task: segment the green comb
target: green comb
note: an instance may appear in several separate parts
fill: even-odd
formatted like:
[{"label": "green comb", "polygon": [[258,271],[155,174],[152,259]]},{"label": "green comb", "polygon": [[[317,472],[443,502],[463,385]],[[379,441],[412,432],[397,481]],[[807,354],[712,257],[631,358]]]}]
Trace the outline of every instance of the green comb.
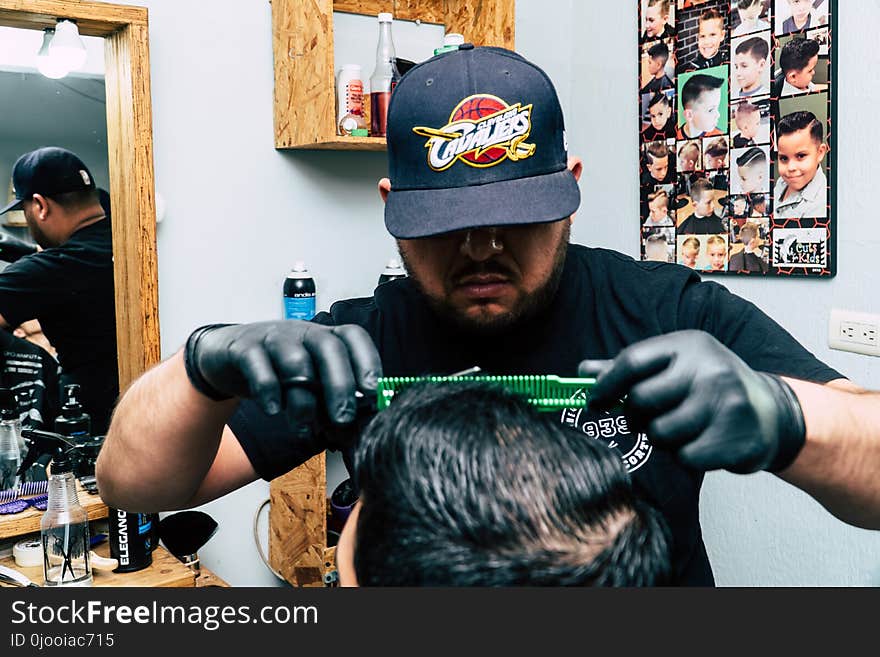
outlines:
[{"label": "green comb", "polygon": [[589,400],[589,392],[596,383],[595,378],[565,378],[552,375],[489,375],[457,376],[446,376],[400,377],[390,377],[378,378],[377,399],[378,410],[384,410],[389,406],[396,394],[413,384],[478,382],[497,385],[523,397],[540,411],[555,411],[568,408],[586,408]]}]

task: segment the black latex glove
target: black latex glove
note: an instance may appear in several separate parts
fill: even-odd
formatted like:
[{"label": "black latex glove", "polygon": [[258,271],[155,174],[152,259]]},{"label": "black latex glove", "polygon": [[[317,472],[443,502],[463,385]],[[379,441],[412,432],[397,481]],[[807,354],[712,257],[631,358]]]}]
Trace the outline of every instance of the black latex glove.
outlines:
[{"label": "black latex glove", "polygon": [[599,376],[591,395],[590,408],[600,410],[611,408],[625,395],[624,411],[631,426],[646,433],[656,446],[674,451],[682,464],[700,470],[726,469],[736,473],[748,473],[760,470],[780,471],[793,462],[805,442],[805,425],[801,407],[790,387],[777,376],[753,371],[742,360],[709,334],[701,331],[681,331],[649,339],[626,348],[612,361],[583,361],[578,367],[580,376]]},{"label": "black latex glove", "polygon": [[374,402],[377,380],[381,375],[381,363],[377,350],[367,332],[359,326],[347,325],[327,327],[305,321],[285,320],[239,325],[213,325],[197,329],[188,340],[184,351],[187,374],[195,388],[212,399],[219,400],[235,397],[253,398],[268,415],[275,415],[285,407],[289,423],[302,438],[312,433],[316,420],[326,417],[332,425],[321,428],[333,430],[333,425],[350,425],[355,419],[358,404],[355,393],[358,389]]},{"label": "black latex glove", "polygon": [[37,247],[33,245],[5,233],[0,232],[0,260],[10,263],[14,262],[23,257],[37,252]]}]

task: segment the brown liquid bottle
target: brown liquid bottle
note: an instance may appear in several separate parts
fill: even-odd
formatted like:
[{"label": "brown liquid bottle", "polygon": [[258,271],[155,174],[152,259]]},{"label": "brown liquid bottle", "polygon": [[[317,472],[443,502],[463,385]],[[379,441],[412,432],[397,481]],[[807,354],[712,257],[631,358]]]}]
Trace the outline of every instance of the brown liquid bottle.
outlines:
[{"label": "brown liquid bottle", "polygon": [[379,31],[379,37],[376,56],[376,65],[370,80],[370,90],[371,136],[386,136],[388,106],[392,91],[398,77],[394,61],[396,56],[391,30],[393,17],[391,13],[378,13]]}]

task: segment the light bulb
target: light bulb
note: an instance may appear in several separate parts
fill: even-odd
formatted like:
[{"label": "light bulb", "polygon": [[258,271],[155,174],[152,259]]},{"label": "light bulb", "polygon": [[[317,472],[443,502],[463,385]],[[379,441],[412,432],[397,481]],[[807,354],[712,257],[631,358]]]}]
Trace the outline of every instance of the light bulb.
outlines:
[{"label": "light bulb", "polygon": [[54,28],[44,28],[43,42],[36,58],[38,71],[47,78],[56,79],[65,77],[70,71],[66,62],[61,58],[52,56],[50,52],[50,44],[55,34]]},{"label": "light bulb", "polygon": [[82,69],[87,59],[87,51],[78,31],[76,24],[69,20],[59,20],[55,29],[55,34],[49,46],[49,56],[55,58],[66,63],[69,72]]}]

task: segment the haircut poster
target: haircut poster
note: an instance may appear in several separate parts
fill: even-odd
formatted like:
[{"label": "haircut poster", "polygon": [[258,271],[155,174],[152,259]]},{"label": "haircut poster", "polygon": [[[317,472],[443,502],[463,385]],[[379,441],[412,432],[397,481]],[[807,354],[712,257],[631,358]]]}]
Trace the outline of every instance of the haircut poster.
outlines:
[{"label": "haircut poster", "polygon": [[640,247],[642,259],[677,263],[707,274],[833,277],[836,273],[835,83],[836,77],[834,36],[837,0],[637,0],[639,8]]}]

